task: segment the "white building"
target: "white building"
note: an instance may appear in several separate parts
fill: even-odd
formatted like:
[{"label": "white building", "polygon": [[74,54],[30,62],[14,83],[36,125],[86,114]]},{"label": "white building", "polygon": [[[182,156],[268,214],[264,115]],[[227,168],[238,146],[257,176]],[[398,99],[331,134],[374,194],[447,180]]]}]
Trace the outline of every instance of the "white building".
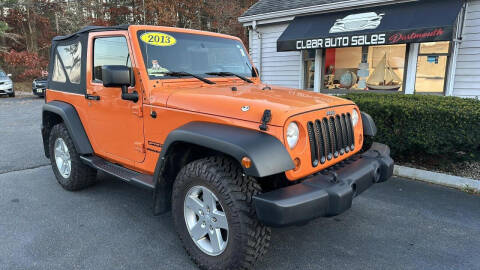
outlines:
[{"label": "white building", "polygon": [[260,0],[243,14],[239,19],[249,31],[249,46],[251,55],[263,81],[269,84],[286,86],[326,93],[336,94],[354,91],[385,92],[399,91],[406,94],[425,93],[466,97],[480,97],[480,0],[305,0],[301,1],[283,0]]}]

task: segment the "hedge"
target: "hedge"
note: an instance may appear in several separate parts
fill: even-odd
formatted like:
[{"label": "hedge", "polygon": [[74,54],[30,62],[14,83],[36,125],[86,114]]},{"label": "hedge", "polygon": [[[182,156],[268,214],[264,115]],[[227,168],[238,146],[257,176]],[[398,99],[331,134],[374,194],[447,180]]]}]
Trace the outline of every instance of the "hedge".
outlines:
[{"label": "hedge", "polygon": [[382,94],[370,93],[355,93],[344,96],[355,102],[361,110],[371,115],[377,126],[378,132],[374,140],[389,145],[393,156],[406,156],[418,154],[439,155],[453,155],[463,152],[472,157],[480,153],[480,100],[427,95]]}]

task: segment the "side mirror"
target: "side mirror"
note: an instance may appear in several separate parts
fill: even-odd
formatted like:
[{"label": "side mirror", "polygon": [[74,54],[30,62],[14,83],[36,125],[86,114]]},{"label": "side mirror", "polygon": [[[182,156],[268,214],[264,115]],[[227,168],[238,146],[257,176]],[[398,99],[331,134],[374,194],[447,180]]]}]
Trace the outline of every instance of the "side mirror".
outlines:
[{"label": "side mirror", "polygon": [[12,77],[12,74],[7,74],[8,77]]},{"label": "side mirror", "polygon": [[252,77],[260,77],[260,75],[258,69],[259,68],[253,67],[252,68]]},{"label": "side mirror", "polygon": [[130,68],[126,66],[116,65],[106,65],[102,67],[102,79],[104,87],[122,87],[122,96],[121,94],[122,99],[137,102],[139,97],[137,92],[128,93],[128,87],[132,85],[131,72]]},{"label": "side mirror", "polygon": [[115,65],[104,65],[106,66],[102,66],[102,76],[103,86],[106,87],[118,87],[127,86],[127,87],[131,85],[130,74],[130,68],[126,67],[127,66]]}]

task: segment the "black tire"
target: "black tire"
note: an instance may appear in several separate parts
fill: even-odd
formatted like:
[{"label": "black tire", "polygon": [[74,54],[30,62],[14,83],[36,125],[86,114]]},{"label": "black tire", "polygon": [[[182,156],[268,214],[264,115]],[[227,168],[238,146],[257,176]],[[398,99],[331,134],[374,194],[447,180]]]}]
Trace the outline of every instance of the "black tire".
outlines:
[{"label": "black tire", "polygon": [[15,97],[15,92],[14,91],[10,94],[8,94],[10,98],[11,97]]},{"label": "black tire", "polygon": [[[97,172],[96,170],[84,164],[80,159],[80,157],[75,148],[73,141],[70,136],[67,129],[63,123],[59,123],[52,128],[49,137],[49,152],[53,171],[59,184],[65,189],[71,191],[79,190],[90,186],[97,182],[96,176]],[[62,176],[56,165],[54,149],[56,138],[62,138],[67,146],[71,161],[71,171],[69,177],[66,178]]]},{"label": "black tire", "polygon": [[[210,157],[191,162],[180,171],[173,185],[172,198],[172,214],[176,230],[182,243],[192,260],[202,269],[214,270],[219,269],[251,269],[259,258],[265,254],[269,246],[271,231],[269,227],[265,226],[258,221],[252,203],[252,196],[262,191],[255,179],[244,175],[237,162],[227,157]],[[228,243],[223,253],[217,256],[210,256],[199,249],[193,241],[189,234],[184,217],[184,198],[192,186],[205,186],[213,192],[222,205],[228,221],[229,227]]]}]

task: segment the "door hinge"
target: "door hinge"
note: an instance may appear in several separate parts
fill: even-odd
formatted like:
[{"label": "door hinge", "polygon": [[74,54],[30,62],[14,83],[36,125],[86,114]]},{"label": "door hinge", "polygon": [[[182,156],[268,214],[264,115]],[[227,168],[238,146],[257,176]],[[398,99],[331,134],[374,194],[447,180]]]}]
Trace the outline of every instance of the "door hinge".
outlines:
[{"label": "door hinge", "polygon": [[136,105],[138,106],[132,106],[132,113],[138,116],[139,117],[143,117],[143,115],[142,106]]},{"label": "door hinge", "polygon": [[143,142],[134,142],[134,144],[135,150],[141,153],[145,153],[146,152],[145,150],[145,146]]}]

